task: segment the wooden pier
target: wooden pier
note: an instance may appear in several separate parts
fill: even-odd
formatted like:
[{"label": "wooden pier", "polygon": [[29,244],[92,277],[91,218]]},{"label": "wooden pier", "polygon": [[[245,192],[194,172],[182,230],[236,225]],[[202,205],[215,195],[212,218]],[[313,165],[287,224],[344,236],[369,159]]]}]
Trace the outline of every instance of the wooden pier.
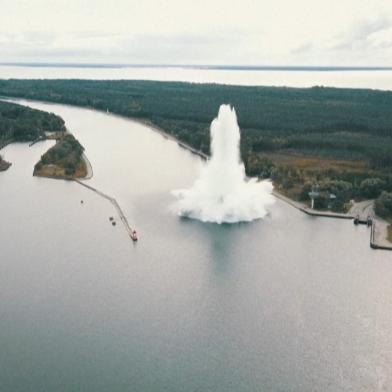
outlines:
[{"label": "wooden pier", "polygon": [[102,197],[110,201],[115,208],[130,238],[133,238],[133,235],[134,229],[130,226],[128,221],[126,217],[116,199],[89,185],[80,180],[76,179],[72,180],[83,186],[96,193]]}]

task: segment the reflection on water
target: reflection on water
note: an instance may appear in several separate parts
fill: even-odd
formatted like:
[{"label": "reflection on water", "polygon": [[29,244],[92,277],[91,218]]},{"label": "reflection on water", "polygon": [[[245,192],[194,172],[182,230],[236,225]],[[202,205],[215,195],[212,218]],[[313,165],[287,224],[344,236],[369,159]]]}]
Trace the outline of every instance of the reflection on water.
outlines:
[{"label": "reflection on water", "polygon": [[370,250],[368,229],[337,220],[311,218],[277,200],[265,220],[234,226],[207,224],[179,218],[171,212],[171,190],[191,186],[198,173],[198,158],[140,124],[101,113],[58,105],[30,103],[34,107],[55,112],[64,118],[68,127],[82,143],[94,168],[92,185],[116,197],[130,221],[140,232],[140,241],[135,247],[120,224],[113,227],[107,218],[115,213],[110,203],[75,183],[31,177],[33,165],[51,142],[39,143],[30,148],[22,144],[11,145],[1,152],[13,165],[9,171],[0,174],[0,246],[0,380],[5,391],[71,390],[116,391],[261,391],[351,391],[388,390],[391,384],[392,341],[391,334],[392,261],[390,253]]}]

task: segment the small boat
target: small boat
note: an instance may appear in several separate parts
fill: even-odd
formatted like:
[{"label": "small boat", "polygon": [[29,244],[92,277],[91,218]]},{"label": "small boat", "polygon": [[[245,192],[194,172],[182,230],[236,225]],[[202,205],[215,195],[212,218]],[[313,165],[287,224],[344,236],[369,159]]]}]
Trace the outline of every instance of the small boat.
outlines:
[{"label": "small boat", "polygon": [[136,230],[132,230],[131,235],[130,233],[130,237],[131,237],[133,241],[137,241],[138,239],[137,235]]},{"label": "small boat", "polygon": [[116,222],[114,221],[112,221],[112,225],[115,226],[116,224]]},{"label": "small boat", "polygon": [[115,219],[113,217],[109,217],[109,220],[112,221]]}]

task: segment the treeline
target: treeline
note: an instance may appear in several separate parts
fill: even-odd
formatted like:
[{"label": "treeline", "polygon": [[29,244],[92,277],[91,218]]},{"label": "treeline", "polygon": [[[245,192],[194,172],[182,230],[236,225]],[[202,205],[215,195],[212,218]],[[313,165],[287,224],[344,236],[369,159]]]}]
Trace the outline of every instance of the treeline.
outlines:
[{"label": "treeline", "polygon": [[392,92],[356,89],[342,89],[318,87],[304,89],[279,87],[256,87],[145,81],[42,80],[2,80],[0,84],[0,94],[90,107],[123,115],[147,120],[194,147],[208,153],[209,147],[209,126],[211,121],[217,114],[220,103],[231,103],[236,109],[242,132],[242,149],[243,157],[247,162],[250,155],[266,152],[293,152],[344,159],[365,160],[375,168],[392,167]]},{"label": "treeline", "polygon": [[[309,186],[320,188],[319,208],[331,208],[338,211],[345,210],[350,199],[363,199],[380,196],[383,191],[391,192],[392,148],[392,92],[360,89],[344,89],[317,87],[311,88],[255,87],[146,81],[44,80],[1,80],[0,85],[0,95],[27,98],[89,107],[147,121],[195,148],[209,154],[209,126],[222,103],[230,103],[235,107],[242,133],[241,152],[248,175],[272,178],[280,190],[293,198],[308,200]],[[355,162],[346,168],[339,166],[325,167],[317,162],[307,167],[297,167],[291,162],[279,162],[278,156],[316,157],[320,160]],[[368,186],[375,188],[369,194]]]},{"label": "treeline", "polygon": [[[378,199],[385,193],[392,195],[392,174],[389,170],[383,171],[377,171],[372,169],[338,170],[334,168],[325,169],[317,168],[299,168],[294,165],[276,165],[269,158],[264,158],[257,161],[257,166],[263,178],[272,178],[279,191],[285,194],[291,198],[302,202],[306,202],[310,201],[310,192],[316,192],[315,203],[315,208],[321,210],[326,209],[338,212],[347,212],[351,206],[351,200],[359,200]],[[378,214],[386,218],[392,218],[392,208],[389,213],[384,212],[389,210],[388,206],[383,210],[380,208],[376,209]],[[382,200],[380,203],[385,204]]]},{"label": "treeline", "polygon": [[82,156],[84,149],[82,145],[75,138],[72,134],[66,134],[51,148],[43,155],[42,154],[41,159],[35,166],[33,174],[42,173],[48,165],[53,165],[60,169],[61,169],[61,176],[64,172],[64,176],[73,176],[80,167],[82,163]]},{"label": "treeline", "polygon": [[377,199],[375,203],[375,210],[376,214],[386,219],[392,220],[392,192],[387,192],[383,191],[379,197]]},{"label": "treeline", "polygon": [[65,131],[64,120],[55,114],[29,108],[28,107],[8,102],[0,101],[0,145],[6,141],[10,140],[17,141],[31,141],[43,136],[45,131],[50,132]]}]

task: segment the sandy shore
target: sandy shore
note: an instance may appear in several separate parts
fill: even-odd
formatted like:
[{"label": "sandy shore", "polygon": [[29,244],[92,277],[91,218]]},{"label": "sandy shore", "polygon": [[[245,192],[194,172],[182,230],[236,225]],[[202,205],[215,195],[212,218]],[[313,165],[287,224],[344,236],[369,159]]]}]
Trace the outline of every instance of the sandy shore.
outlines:
[{"label": "sandy shore", "polygon": [[83,153],[82,156],[82,158],[84,162],[86,170],[86,175],[83,177],[79,177],[79,179],[87,180],[92,178],[93,176],[93,169],[91,164],[85,153]]}]

